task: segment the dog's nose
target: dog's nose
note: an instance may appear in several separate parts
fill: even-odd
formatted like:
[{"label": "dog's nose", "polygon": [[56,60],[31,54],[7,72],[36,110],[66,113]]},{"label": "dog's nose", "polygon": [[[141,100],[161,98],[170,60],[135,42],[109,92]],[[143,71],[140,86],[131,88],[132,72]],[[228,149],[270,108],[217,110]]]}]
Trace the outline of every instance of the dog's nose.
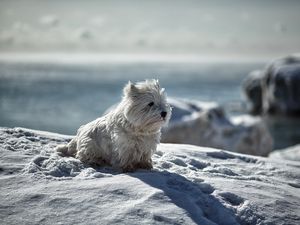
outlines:
[{"label": "dog's nose", "polygon": [[161,113],[161,117],[164,118],[166,117],[167,113],[168,112],[162,111]]}]

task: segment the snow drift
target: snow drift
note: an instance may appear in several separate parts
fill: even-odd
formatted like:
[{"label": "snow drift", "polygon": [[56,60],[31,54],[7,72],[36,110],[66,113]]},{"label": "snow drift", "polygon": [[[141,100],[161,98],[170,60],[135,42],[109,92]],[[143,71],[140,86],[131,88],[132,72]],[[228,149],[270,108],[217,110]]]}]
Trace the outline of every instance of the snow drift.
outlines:
[{"label": "snow drift", "polygon": [[270,159],[245,155],[214,149],[188,145],[170,144],[161,144],[153,157],[154,169],[150,171],[140,170],[134,173],[119,173],[108,167],[104,168],[93,167],[84,164],[75,158],[61,157],[56,154],[53,149],[58,144],[66,142],[72,137],[63,135],[20,128],[0,128],[0,181],[1,190],[0,219],[2,224],[199,224],[203,225],[224,224],[299,224],[300,216],[300,162]]},{"label": "snow drift", "polygon": [[201,146],[223,149],[235,152],[261,156],[265,156],[273,150],[273,140],[267,127],[259,117],[254,117],[245,115],[241,116],[237,116],[230,118],[226,115],[222,107],[216,103],[210,102],[191,101],[169,98],[168,100],[172,107],[172,116],[169,123],[169,126],[164,129],[162,133],[162,142],[167,143],[172,143],[191,144]]},{"label": "snow drift", "polygon": [[274,151],[269,154],[269,156],[270,158],[279,159],[291,160],[296,161],[300,161],[300,144],[293,146],[283,149]]}]

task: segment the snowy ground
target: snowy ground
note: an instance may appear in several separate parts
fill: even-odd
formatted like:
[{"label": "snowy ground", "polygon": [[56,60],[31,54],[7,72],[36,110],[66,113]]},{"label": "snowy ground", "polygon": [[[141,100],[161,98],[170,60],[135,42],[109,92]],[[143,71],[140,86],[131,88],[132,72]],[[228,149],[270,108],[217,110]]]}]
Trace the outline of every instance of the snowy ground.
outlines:
[{"label": "snowy ground", "polygon": [[93,168],[73,158],[63,158],[54,153],[53,148],[59,143],[65,142],[70,137],[56,134],[19,128],[12,129],[0,128],[0,184],[1,188],[0,197],[0,224],[199,224],[203,225],[210,224],[300,224],[300,163],[296,162],[249,156],[208,148],[187,145],[167,144],[161,144],[153,158],[155,168],[151,171],[140,170],[134,173],[121,174],[109,168]]},{"label": "snowy ground", "polygon": [[282,159],[286,160],[299,161],[300,163],[300,144],[293,146],[287,148],[274,151],[270,153],[268,157],[279,160]]}]

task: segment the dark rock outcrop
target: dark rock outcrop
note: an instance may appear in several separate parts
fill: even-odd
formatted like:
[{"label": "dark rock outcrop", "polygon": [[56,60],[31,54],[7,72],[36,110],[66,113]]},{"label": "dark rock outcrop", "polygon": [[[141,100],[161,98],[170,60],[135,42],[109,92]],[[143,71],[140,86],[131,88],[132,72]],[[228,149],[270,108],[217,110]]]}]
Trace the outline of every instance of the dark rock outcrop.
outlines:
[{"label": "dark rock outcrop", "polygon": [[283,114],[300,116],[300,57],[291,56],[276,61],[270,64],[266,69],[262,84],[263,111],[272,114]]},{"label": "dark rock outcrop", "polygon": [[263,74],[260,70],[257,70],[253,71],[247,76],[242,85],[245,95],[246,98],[249,104],[248,107],[248,111],[252,114],[256,115],[261,113],[262,111],[262,82]]},{"label": "dark rock outcrop", "polygon": [[267,66],[265,70],[252,72],[245,80],[243,84],[244,92],[251,105],[250,112],[254,114],[258,114],[285,115],[300,116],[300,56],[295,55],[275,60]]}]

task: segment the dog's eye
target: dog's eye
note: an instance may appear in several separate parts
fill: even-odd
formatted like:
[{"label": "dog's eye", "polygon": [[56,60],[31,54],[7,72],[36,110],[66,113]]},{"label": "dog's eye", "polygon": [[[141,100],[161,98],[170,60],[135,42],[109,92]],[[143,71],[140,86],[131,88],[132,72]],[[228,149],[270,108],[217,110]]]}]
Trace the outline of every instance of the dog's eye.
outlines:
[{"label": "dog's eye", "polygon": [[152,107],[154,104],[154,102],[151,102],[147,105],[150,107]]}]

